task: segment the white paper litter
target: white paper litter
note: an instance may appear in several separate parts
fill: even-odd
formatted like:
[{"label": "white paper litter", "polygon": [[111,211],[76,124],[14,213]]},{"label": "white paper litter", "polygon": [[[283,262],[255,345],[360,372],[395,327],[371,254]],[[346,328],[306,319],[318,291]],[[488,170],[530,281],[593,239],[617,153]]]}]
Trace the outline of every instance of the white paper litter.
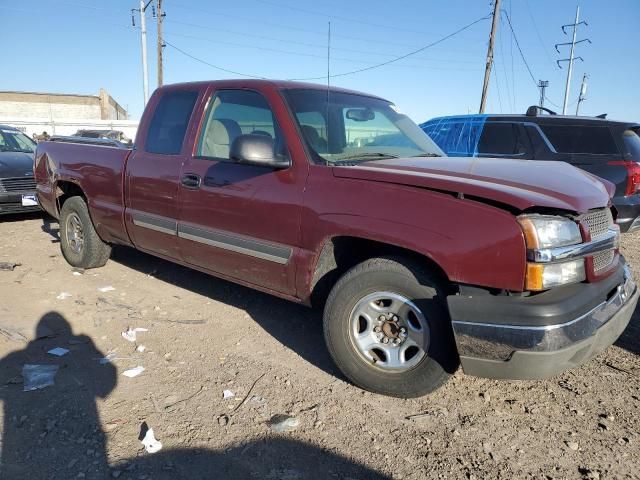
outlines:
[{"label": "white paper litter", "polygon": [[158,452],[162,449],[162,443],[157,440],[154,435],[153,429],[149,428],[146,433],[145,436],[141,442],[144,446],[146,451],[151,454]]},{"label": "white paper litter", "polygon": [[106,287],[102,287],[98,288],[98,291],[104,293],[117,290],[112,286],[104,286]]},{"label": "white paper litter", "polygon": [[137,338],[137,333],[140,332],[147,332],[148,330],[149,329],[139,327],[135,328],[127,327],[129,328],[125,331],[121,333],[122,337],[126,340],[130,342],[135,342]]},{"label": "white paper litter", "polygon": [[31,391],[48,387],[54,385],[54,379],[59,367],[56,365],[46,365],[26,364],[23,365],[22,374],[24,380],[23,391]]},{"label": "white paper litter", "polygon": [[144,345],[140,345],[136,347],[136,351],[141,352],[141,353],[145,351],[146,349],[146,347]]},{"label": "white paper litter", "polygon": [[48,351],[47,353],[56,356],[63,356],[69,352],[69,350],[61,347],[57,347]]},{"label": "white paper litter", "polygon": [[67,292],[61,292],[55,299],[62,300],[72,297],[72,294],[71,294]]},{"label": "white paper litter", "polygon": [[224,390],[223,393],[223,399],[229,399],[235,397],[235,393],[230,390]]},{"label": "white paper litter", "polygon": [[107,364],[109,363],[116,358],[116,354],[117,353],[113,352],[108,354],[104,357],[99,359],[99,363],[102,365]]},{"label": "white paper litter", "polygon": [[135,377],[141,374],[145,369],[143,366],[138,366],[134,368],[127,370],[123,372],[123,375],[128,377],[131,378]]}]

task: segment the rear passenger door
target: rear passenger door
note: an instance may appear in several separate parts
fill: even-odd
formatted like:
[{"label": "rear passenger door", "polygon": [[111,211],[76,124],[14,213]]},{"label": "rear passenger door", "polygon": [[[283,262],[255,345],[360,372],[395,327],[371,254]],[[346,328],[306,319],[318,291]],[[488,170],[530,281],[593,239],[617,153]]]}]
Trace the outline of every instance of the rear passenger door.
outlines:
[{"label": "rear passenger door", "polygon": [[300,164],[281,169],[237,163],[229,159],[229,151],[232,143],[239,135],[250,134],[267,136],[273,139],[275,156],[290,156],[284,136],[272,107],[262,92],[246,89],[223,89],[211,93],[194,154],[183,164],[178,232],[181,255],[186,262],[227,277],[286,294],[294,294],[295,266],[292,258],[299,242],[302,196],[309,165]]},{"label": "rear passenger door", "polygon": [[182,164],[188,151],[187,143],[185,139],[192,114],[198,98],[199,92],[195,90],[169,90],[153,95],[147,108],[152,118],[143,118],[138,139],[143,139],[142,144],[136,144],[135,149],[127,164],[125,189],[126,221],[127,229],[134,244],[137,248],[175,259],[179,258],[177,241],[178,194]]},{"label": "rear passenger door", "polygon": [[529,159],[533,158],[531,143],[528,136],[522,124],[514,122],[501,122],[487,121],[484,125],[482,132],[479,139],[477,148],[479,157]]}]

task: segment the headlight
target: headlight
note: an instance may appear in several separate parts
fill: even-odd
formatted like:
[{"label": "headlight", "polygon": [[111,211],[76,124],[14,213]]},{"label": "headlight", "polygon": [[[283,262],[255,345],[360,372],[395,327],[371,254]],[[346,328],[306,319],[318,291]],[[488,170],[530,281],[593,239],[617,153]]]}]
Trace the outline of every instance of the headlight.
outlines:
[{"label": "headlight", "polygon": [[524,215],[517,217],[526,237],[527,248],[532,249],[550,248],[578,244],[582,242],[582,236],[577,223],[570,219],[556,216],[542,215]]},{"label": "headlight", "polygon": [[[522,228],[528,250],[550,249],[572,245],[580,244],[583,240],[578,224],[570,219],[557,216],[543,215],[523,215],[517,218]],[[580,282],[586,279],[584,258],[552,263],[527,263],[525,286],[525,290],[538,291],[557,286]]]}]

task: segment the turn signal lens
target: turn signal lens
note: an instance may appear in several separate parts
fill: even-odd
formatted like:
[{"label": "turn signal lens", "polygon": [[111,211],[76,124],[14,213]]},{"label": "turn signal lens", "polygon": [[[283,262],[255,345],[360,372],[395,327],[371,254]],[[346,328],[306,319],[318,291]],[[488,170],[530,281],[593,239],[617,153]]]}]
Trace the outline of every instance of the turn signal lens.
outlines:
[{"label": "turn signal lens", "polygon": [[525,287],[526,290],[535,291],[545,290],[555,286],[563,285],[580,282],[586,279],[584,258],[558,263],[541,264],[535,263],[527,263]]}]

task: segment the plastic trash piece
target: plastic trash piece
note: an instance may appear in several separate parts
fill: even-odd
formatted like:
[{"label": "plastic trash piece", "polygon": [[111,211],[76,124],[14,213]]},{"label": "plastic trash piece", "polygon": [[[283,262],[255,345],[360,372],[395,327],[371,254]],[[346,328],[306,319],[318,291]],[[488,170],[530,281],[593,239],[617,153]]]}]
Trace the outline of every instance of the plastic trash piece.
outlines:
[{"label": "plastic trash piece", "polygon": [[24,380],[23,391],[31,391],[45,388],[54,385],[54,379],[59,367],[58,365],[48,365],[26,364],[23,365],[22,374]]},{"label": "plastic trash piece", "polygon": [[141,442],[144,446],[146,451],[151,454],[158,452],[162,449],[162,443],[158,441],[155,437],[153,429],[149,428]]},{"label": "plastic trash piece", "polygon": [[269,422],[270,428],[276,432],[282,433],[294,430],[298,427],[300,423],[299,419],[288,415],[278,414],[272,417]]},{"label": "plastic trash piece", "polygon": [[121,334],[124,339],[130,342],[135,342],[137,338],[137,333],[140,332],[147,332],[148,330],[149,329],[139,327],[135,328],[128,327],[128,329]]},{"label": "plastic trash piece", "polygon": [[98,291],[104,293],[117,290],[112,286],[104,286],[106,287],[102,287],[98,288]]},{"label": "plastic trash piece", "polygon": [[20,263],[4,262],[0,262],[0,270],[7,271],[12,271],[14,270],[16,266],[20,266],[21,265]]},{"label": "plastic trash piece", "polygon": [[130,378],[136,377],[137,376],[141,374],[145,369],[143,366],[138,366],[134,368],[124,371],[123,374],[124,375]]},{"label": "plastic trash piece", "polygon": [[60,347],[56,347],[48,351],[47,353],[56,356],[60,357],[66,355],[69,351],[68,349]]},{"label": "plastic trash piece", "polygon": [[223,393],[223,399],[227,400],[228,399],[235,397],[235,393],[230,390],[224,390]]},{"label": "plastic trash piece", "polygon": [[144,345],[140,345],[136,347],[136,351],[141,353],[145,351],[146,349],[146,347]]},{"label": "plastic trash piece", "polygon": [[55,299],[62,300],[72,297],[72,294],[71,294],[67,292],[61,292]]}]

